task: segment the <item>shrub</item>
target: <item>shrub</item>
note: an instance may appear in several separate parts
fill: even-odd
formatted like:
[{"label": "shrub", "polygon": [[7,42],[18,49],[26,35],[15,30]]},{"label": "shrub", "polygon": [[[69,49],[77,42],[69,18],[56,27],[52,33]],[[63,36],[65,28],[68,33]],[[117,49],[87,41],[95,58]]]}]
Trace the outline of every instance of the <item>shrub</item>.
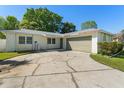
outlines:
[{"label": "shrub", "polygon": [[0,34],[0,39],[6,39],[6,37],[1,31]]},{"label": "shrub", "polygon": [[120,51],[122,51],[123,47],[124,44],[120,42],[102,42],[98,43],[99,50],[98,51],[100,54],[105,55],[110,55],[108,56],[118,53]]}]

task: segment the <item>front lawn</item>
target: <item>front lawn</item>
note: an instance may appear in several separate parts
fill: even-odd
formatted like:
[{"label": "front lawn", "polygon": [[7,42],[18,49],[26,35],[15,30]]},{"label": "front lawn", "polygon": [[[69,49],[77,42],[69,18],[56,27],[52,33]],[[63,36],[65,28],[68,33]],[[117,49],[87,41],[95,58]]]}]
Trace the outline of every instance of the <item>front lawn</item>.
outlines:
[{"label": "front lawn", "polygon": [[100,54],[92,54],[90,55],[91,57],[92,58],[96,61],[103,64],[107,65],[113,68],[117,69],[121,71],[124,71],[124,58],[123,57],[121,58],[117,57],[119,58],[115,57],[112,58],[108,56],[104,56]]},{"label": "front lawn", "polygon": [[0,61],[14,57],[27,54],[32,53],[30,52],[7,52],[5,53],[0,53]]}]

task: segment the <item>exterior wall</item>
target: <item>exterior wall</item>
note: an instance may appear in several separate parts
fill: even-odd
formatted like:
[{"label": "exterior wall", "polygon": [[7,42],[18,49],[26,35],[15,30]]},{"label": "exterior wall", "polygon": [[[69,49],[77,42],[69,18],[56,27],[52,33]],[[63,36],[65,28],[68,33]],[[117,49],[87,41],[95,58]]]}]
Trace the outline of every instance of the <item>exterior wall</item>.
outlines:
[{"label": "exterior wall", "polygon": [[[103,41],[107,42],[111,42],[112,40],[112,35],[102,33],[98,33],[98,42],[105,42]],[[106,40],[104,40],[104,39],[104,34],[106,38]]]},{"label": "exterior wall", "polygon": [[[34,51],[37,47],[38,50],[47,49],[47,38],[39,35],[33,35],[33,49]],[[35,41],[37,41],[37,45],[36,46]]]},{"label": "exterior wall", "polygon": [[[16,51],[20,51],[31,50],[38,50],[47,49],[51,49],[60,48],[60,38],[55,38],[56,42],[56,44],[47,44],[47,37],[46,37],[39,35],[35,35],[21,34],[16,34]],[[32,39],[32,44],[25,44],[27,43],[23,44],[19,44],[19,36],[23,36],[28,37],[28,36],[32,37],[33,41]],[[36,42],[38,43],[35,43]]]},{"label": "exterior wall", "polygon": [[[46,46],[47,49],[55,49],[60,48],[60,38],[55,38],[56,43],[54,44],[47,44]],[[47,43],[47,41],[45,42]]]},{"label": "exterior wall", "polygon": [[63,49],[67,50],[66,49],[66,45],[67,43],[66,38],[63,38]]},{"label": "exterior wall", "polygon": [[16,34],[16,51],[21,51],[32,50],[32,44],[25,44],[27,43],[23,44],[19,44],[19,36],[25,36],[25,40],[27,36],[28,38],[28,36],[32,37],[32,35],[24,34]]},{"label": "exterior wall", "polygon": [[92,53],[97,53],[98,51],[98,34],[96,33],[97,34],[93,34],[92,37]]},{"label": "exterior wall", "polygon": [[[98,32],[98,39],[97,43],[100,42],[112,42],[112,38],[113,36],[109,34],[105,34],[100,32],[99,34]],[[99,48],[98,43],[97,46],[98,47],[97,50],[98,52]],[[107,39],[105,40],[104,41],[104,37]],[[104,36],[104,35],[105,35],[105,36]]]},{"label": "exterior wall", "polygon": [[0,52],[4,52],[6,49],[6,39],[0,39]]},{"label": "exterior wall", "polygon": [[7,32],[6,35],[6,51],[16,51],[16,44],[15,46],[16,42],[15,44],[16,41],[15,37],[15,33]]}]

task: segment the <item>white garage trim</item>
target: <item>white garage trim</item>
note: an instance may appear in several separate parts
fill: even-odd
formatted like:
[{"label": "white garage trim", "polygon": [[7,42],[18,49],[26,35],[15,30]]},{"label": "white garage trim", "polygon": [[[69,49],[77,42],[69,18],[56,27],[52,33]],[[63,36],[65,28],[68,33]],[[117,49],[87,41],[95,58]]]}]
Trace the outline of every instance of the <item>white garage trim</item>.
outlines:
[{"label": "white garage trim", "polygon": [[92,53],[97,53],[98,51],[98,43],[97,45],[98,39],[97,34],[93,34],[95,35],[92,35]]}]

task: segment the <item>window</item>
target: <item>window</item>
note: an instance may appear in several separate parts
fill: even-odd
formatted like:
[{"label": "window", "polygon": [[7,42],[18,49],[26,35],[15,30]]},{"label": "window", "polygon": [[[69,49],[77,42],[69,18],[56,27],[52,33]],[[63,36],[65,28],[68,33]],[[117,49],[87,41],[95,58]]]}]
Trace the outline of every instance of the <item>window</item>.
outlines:
[{"label": "window", "polygon": [[51,38],[47,38],[47,44],[51,44]]},{"label": "window", "polygon": [[32,44],[32,37],[27,37],[27,44]]},{"label": "window", "polygon": [[19,44],[25,44],[25,37],[23,36],[19,36]]},{"label": "window", "polygon": [[103,41],[106,41],[106,34],[104,34],[103,37]]},{"label": "window", "polygon": [[112,41],[112,36],[110,36],[110,41]]},{"label": "window", "polygon": [[52,44],[55,44],[56,42],[54,37],[52,40]]},{"label": "window", "polygon": [[55,38],[47,38],[47,44],[56,44],[56,42]]}]

